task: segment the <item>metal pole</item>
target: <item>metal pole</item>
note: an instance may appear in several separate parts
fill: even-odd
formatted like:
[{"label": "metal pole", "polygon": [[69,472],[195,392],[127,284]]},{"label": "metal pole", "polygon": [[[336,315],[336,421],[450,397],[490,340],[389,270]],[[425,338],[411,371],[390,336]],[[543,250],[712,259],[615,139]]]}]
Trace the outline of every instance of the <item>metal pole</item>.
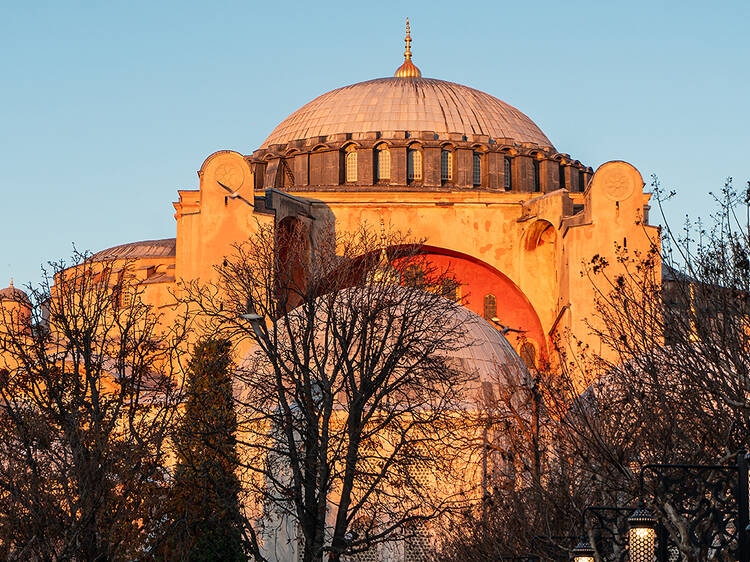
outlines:
[{"label": "metal pole", "polygon": [[738,516],[736,524],[738,531],[738,562],[750,562],[750,544],[747,527],[749,522],[748,489],[748,464],[745,450],[740,450],[737,455],[738,480],[736,489],[738,510]]},{"label": "metal pole", "polygon": [[658,543],[656,553],[656,562],[669,562],[668,539],[668,533],[666,528],[663,524],[659,523],[656,528],[657,532],[657,541]]}]

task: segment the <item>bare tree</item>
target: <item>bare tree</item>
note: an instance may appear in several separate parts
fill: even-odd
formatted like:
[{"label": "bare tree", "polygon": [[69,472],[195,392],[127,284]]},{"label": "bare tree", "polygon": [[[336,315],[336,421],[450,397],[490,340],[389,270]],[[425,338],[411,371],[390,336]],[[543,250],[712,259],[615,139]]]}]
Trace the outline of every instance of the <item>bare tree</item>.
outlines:
[{"label": "bare tree", "polygon": [[[598,255],[585,265],[583,274],[596,292],[596,312],[588,327],[598,337],[605,352],[588,348],[572,337],[572,345],[560,345],[562,372],[539,378],[519,396],[517,389],[508,386],[508,395],[517,397],[519,408],[497,408],[491,413],[508,428],[492,443],[515,450],[515,465],[525,471],[525,482],[502,486],[508,478],[498,477],[498,491],[491,495],[491,509],[477,509],[467,514],[446,551],[454,560],[468,560],[488,552],[545,555],[539,541],[554,541],[561,549],[572,544],[564,538],[577,534],[584,508],[591,505],[634,506],[643,496],[668,531],[670,544],[687,560],[735,560],[736,534],[732,471],[705,471],[699,475],[675,469],[668,486],[648,471],[641,490],[640,469],[648,463],[735,464],[737,451],[748,447],[749,422],[748,354],[750,347],[750,234],[748,230],[749,191],[736,191],[729,181],[714,198],[718,209],[708,222],[687,222],[681,232],[664,226],[661,246],[656,239],[651,250],[641,255],[617,247],[617,263],[609,263]],[[601,560],[626,560],[624,517],[619,517],[619,544],[588,517],[588,532]],[[544,432],[534,434],[534,409],[540,402]],[[655,197],[660,207],[669,196],[655,182]],[[594,541],[603,532],[607,541]],[[525,436],[514,446],[514,436]]]},{"label": "bare tree", "polygon": [[[663,247],[654,246],[647,255],[634,255],[619,247],[617,265],[595,257],[585,270],[597,292],[597,315],[589,326],[612,354],[599,354],[580,348],[567,355],[570,387],[577,378],[591,384],[579,398],[570,400],[561,419],[568,446],[596,484],[598,497],[632,505],[642,493],[650,500],[683,557],[689,560],[733,560],[736,541],[727,493],[732,485],[720,471],[694,478],[686,472],[673,474],[680,482],[666,489],[660,479],[646,478],[644,491],[639,488],[639,468],[648,463],[718,464],[735,462],[736,452],[748,446],[749,415],[748,354],[750,347],[750,237],[748,231],[748,191],[736,192],[729,181],[715,198],[717,210],[706,225],[688,222],[680,233],[667,225],[662,231]],[[655,194],[660,205],[666,196],[655,182]]]},{"label": "bare tree", "polygon": [[[125,277],[108,263],[95,262],[87,256],[76,252],[69,268],[62,262],[52,264],[40,287],[30,289],[29,300],[20,291],[15,302],[0,305],[0,518],[0,546],[4,560],[110,560],[135,558],[146,545],[152,528],[151,509],[163,491],[168,452],[166,443],[180,397],[177,363],[185,326],[165,326],[156,312],[141,302],[137,288],[123,285]],[[120,307],[123,290],[133,297],[128,307]]]},{"label": "bare tree", "polygon": [[252,338],[255,342],[236,375],[238,439],[246,498],[248,535],[254,555],[260,558],[285,531],[294,539],[298,530],[305,561],[322,560],[327,551],[331,560],[380,546],[387,541],[406,540],[406,548],[416,548],[426,522],[467,502],[467,488],[457,485],[462,426],[466,423],[466,383],[472,377],[450,358],[466,345],[460,304],[446,298],[456,284],[449,272],[436,270],[422,254],[421,246],[397,235],[381,236],[366,227],[352,234],[336,234],[326,228],[314,234],[300,224],[259,226],[258,234],[236,249],[236,255],[217,270],[219,282],[211,287],[193,285],[186,288],[187,297],[198,309],[208,328],[236,341],[238,337]]}]

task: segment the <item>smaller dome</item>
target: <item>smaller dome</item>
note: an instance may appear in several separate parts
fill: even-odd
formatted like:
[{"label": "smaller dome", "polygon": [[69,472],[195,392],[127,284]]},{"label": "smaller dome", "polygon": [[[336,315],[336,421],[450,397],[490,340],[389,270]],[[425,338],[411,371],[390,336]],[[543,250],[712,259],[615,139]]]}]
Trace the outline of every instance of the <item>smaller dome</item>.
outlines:
[{"label": "smaller dome", "polygon": [[167,239],[138,241],[119,245],[98,252],[92,255],[92,260],[99,261],[125,259],[168,257],[174,257],[176,254],[176,238],[169,238]]},{"label": "smaller dome", "polygon": [[22,290],[15,287],[11,278],[10,286],[0,290],[0,301],[10,301],[18,303],[23,303],[31,307],[31,302],[27,294]]}]

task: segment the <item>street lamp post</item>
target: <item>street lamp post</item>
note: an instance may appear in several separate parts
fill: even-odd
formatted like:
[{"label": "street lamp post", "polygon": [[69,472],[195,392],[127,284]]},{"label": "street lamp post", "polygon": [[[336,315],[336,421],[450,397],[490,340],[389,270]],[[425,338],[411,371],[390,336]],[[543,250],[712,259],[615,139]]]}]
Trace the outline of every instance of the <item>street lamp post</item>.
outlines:
[{"label": "street lamp post", "polygon": [[[640,472],[640,489],[644,490],[645,473],[650,472],[656,477],[655,496],[667,495],[676,513],[684,516],[687,522],[688,540],[700,549],[703,556],[712,549],[728,551],[731,543],[736,541],[735,561],[740,562],[750,562],[750,546],[748,482],[748,459],[745,450],[737,452],[737,461],[735,465],[661,464],[648,464],[643,466]],[[666,531],[659,538],[658,560],[667,560]],[[646,531],[642,530],[644,541]]]},{"label": "street lamp post", "polygon": [[629,533],[628,531],[629,553],[629,562],[653,562],[656,548],[656,521],[651,512],[642,504],[628,519]]},{"label": "street lamp post", "polygon": [[595,552],[585,535],[581,537],[580,541],[572,551],[572,562],[595,562]]}]

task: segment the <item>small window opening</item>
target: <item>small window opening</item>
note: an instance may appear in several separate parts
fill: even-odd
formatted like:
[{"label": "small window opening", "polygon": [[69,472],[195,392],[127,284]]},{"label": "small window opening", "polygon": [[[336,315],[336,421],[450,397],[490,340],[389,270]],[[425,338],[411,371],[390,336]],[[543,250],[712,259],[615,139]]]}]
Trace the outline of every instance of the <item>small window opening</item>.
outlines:
[{"label": "small window opening", "polygon": [[497,312],[496,299],[493,294],[487,294],[484,298],[484,318],[490,320],[491,320],[497,316]]},{"label": "small window opening", "polygon": [[352,183],[357,181],[357,154],[355,146],[350,146],[346,149],[345,162],[345,177],[347,183]]},{"label": "small window opening", "polygon": [[473,184],[475,188],[481,185],[481,157],[479,153],[475,152],[473,154],[473,169],[472,167],[473,175]]},{"label": "small window opening", "polygon": [[407,153],[407,179],[409,183],[422,180],[422,153],[417,149],[409,149]]},{"label": "small window opening", "polygon": [[382,145],[375,149],[375,159],[376,181],[385,181],[390,179],[390,151],[386,146]]},{"label": "small window opening", "polygon": [[441,180],[443,183],[452,180],[453,171],[452,152],[445,149],[441,151]]},{"label": "small window opening", "polygon": [[504,157],[504,186],[506,190],[512,190],[512,172],[511,159],[508,157]]}]

